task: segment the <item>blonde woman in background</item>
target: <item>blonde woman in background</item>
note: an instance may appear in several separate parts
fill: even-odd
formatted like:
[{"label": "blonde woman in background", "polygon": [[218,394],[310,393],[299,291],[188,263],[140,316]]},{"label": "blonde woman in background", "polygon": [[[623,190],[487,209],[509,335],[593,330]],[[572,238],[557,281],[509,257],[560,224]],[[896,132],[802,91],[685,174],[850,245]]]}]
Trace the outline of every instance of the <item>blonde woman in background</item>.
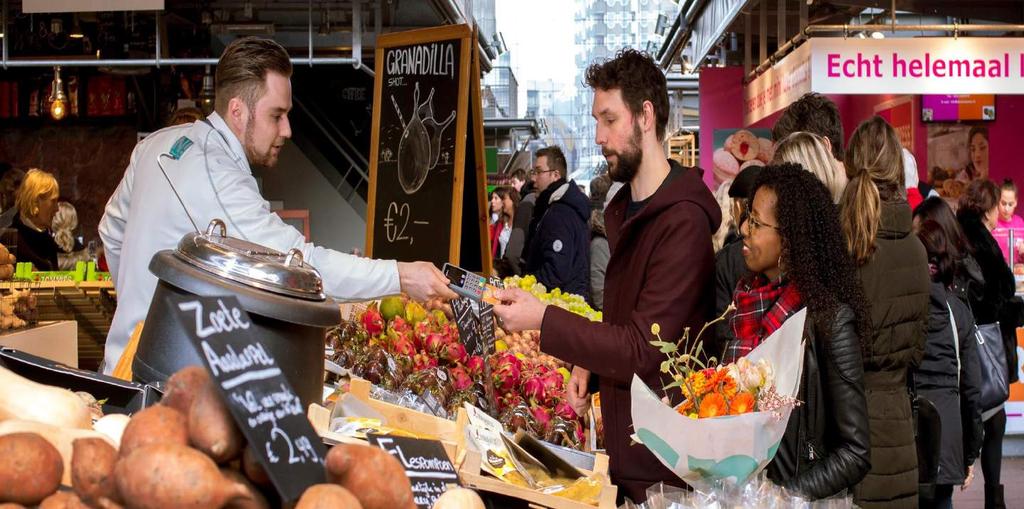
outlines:
[{"label": "blonde woman in background", "polygon": [[78,221],[76,209],[69,202],[59,201],[57,207],[57,211],[53,218],[52,225],[53,236],[58,248],[58,262],[59,270],[70,270],[74,269],[78,261],[88,261],[90,257],[82,243],[75,235],[78,228]]},{"label": "blonde woman in background", "polygon": [[15,205],[19,211],[13,220],[13,228],[17,231],[16,256],[19,262],[31,262],[37,271],[52,271],[58,269],[57,253],[58,248],[50,232],[50,227],[57,208],[57,201],[59,194],[59,186],[53,175],[40,169],[30,169],[16,192]]},{"label": "blonde woman in background", "polygon": [[823,137],[809,132],[800,132],[790,134],[776,144],[773,165],[785,162],[797,163],[815,175],[824,184],[831,194],[834,203],[839,204],[848,181],[844,171],[837,166],[829,150],[829,145]]}]

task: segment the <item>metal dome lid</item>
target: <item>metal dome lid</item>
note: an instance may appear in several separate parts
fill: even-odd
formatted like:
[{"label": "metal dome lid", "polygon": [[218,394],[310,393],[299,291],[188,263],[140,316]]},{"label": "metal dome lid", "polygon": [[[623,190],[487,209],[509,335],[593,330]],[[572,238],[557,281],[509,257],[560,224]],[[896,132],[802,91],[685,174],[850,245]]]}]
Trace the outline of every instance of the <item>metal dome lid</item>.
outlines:
[{"label": "metal dome lid", "polygon": [[227,236],[225,223],[219,219],[213,219],[205,233],[189,232],[178,243],[175,255],[197,268],[238,283],[277,294],[309,300],[322,301],[326,299],[321,275],[316,269],[304,262],[302,252],[294,248],[285,254],[273,249],[240,239]]}]

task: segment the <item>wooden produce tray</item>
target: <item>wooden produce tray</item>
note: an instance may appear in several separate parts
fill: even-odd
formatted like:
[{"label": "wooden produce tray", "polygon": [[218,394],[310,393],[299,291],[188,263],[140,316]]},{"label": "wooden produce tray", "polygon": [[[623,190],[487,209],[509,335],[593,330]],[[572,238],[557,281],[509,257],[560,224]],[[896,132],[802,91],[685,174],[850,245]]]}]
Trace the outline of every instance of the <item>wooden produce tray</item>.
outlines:
[{"label": "wooden produce tray", "polygon": [[[385,417],[388,426],[409,431],[418,435],[435,437],[443,442],[453,461],[455,457],[454,452],[463,448],[465,439],[464,430],[468,423],[468,418],[464,409],[460,408],[457,413],[455,420],[450,420],[390,403],[377,400],[370,397],[370,392],[372,385],[369,381],[358,378],[352,378],[350,382],[350,389],[349,394],[367,404]],[[453,445],[455,450],[450,450]]]},{"label": "wooden produce tray", "polygon": [[[452,462],[456,463],[459,451],[463,450],[465,429],[468,424],[468,418],[464,409],[459,409],[455,420],[445,419],[390,403],[377,400],[370,397],[371,382],[363,379],[351,378],[349,395],[365,403],[384,417],[388,426],[410,432],[425,438],[432,438],[441,441]],[[312,404],[308,410],[308,416],[314,428],[322,438],[333,442],[364,443],[364,441],[328,431],[330,423],[330,411],[323,406]]]},{"label": "wooden produce tray", "polygon": [[526,501],[533,506],[556,509],[616,509],[617,487],[608,481],[608,456],[601,454],[596,454],[595,468],[593,472],[582,470],[583,473],[588,475],[593,473],[602,474],[606,480],[598,501],[598,505],[594,506],[569,499],[513,485],[505,482],[485,473],[481,468],[481,457],[479,451],[467,450],[465,454],[465,458],[459,468],[459,477],[463,486],[480,491],[485,491],[507,496]]}]

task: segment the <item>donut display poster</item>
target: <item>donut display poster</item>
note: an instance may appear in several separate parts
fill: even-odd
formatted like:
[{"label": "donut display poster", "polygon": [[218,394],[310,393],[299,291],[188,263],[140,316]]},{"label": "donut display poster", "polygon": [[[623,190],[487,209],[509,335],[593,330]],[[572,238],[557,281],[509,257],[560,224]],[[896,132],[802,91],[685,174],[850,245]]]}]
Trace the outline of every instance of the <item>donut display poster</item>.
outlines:
[{"label": "donut display poster", "polygon": [[961,124],[929,124],[928,129],[928,183],[943,197],[950,201],[956,201],[964,191],[971,180],[989,177],[989,149],[987,128],[982,125],[976,126]]},{"label": "donut display poster", "polygon": [[713,157],[713,177],[712,192],[723,183],[733,180],[740,171],[749,166],[764,166],[772,159],[774,152],[774,147],[770,134],[770,130],[765,128],[749,128],[745,129],[714,129],[713,144],[714,148]]}]

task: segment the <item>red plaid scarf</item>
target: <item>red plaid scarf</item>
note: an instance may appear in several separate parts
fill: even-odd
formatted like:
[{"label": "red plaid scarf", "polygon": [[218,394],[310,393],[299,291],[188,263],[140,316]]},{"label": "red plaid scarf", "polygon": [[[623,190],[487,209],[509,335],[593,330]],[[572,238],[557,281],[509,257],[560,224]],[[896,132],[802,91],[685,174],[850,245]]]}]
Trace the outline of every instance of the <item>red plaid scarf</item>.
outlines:
[{"label": "red plaid scarf", "polygon": [[802,296],[785,276],[771,282],[762,274],[748,274],[739,281],[733,297],[736,309],[730,321],[735,338],[728,346],[725,355],[726,361],[733,361],[748,354],[766,338],[783,324],[787,318],[803,307]]}]

